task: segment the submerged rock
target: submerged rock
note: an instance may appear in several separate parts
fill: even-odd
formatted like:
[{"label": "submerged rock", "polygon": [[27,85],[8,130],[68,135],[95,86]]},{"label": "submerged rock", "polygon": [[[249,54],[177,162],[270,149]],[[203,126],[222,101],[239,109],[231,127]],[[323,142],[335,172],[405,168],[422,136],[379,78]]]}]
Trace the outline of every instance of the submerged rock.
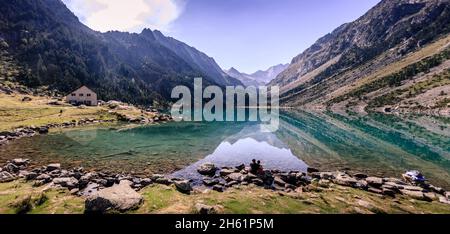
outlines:
[{"label": "submerged rock", "polygon": [[85,213],[97,213],[120,212],[125,212],[131,210],[137,209],[143,202],[143,197],[138,193],[130,187],[131,182],[127,181],[121,181],[120,184],[116,185],[112,187],[101,190],[94,194],[88,197],[85,202]]}]

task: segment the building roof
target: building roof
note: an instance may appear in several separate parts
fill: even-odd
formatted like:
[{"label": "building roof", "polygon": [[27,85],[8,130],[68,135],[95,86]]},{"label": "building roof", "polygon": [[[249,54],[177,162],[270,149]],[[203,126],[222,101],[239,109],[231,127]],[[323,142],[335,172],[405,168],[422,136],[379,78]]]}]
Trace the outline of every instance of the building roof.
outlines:
[{"label": "building roof", "polygon": [[79,88],[73,91],[68,94],[69,95],[72,93],[76,92],[81,89],[84,88],[85,88],[89,91],[95,93],[94,91],[87,87],[87,86],[84,85]]}]

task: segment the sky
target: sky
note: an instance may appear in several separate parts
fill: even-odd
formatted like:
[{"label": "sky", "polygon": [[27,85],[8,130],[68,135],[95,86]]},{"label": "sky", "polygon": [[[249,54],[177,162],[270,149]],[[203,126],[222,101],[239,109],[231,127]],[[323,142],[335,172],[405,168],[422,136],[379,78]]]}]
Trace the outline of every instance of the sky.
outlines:
[{"label": "sky", "polygon": [[173,37],[192,46],[214,58],[219,65],[226,70],[232,66],[242,72],[251,73],[282,63],[288,63],[296,56],[312,45],[316,40],[325,35],[344,23],[350,22],[358,18],[381,0],[62,0],[79,18],[83,23],[95,30],[104,32],[111,30],[138,32],[145,28],[161,30],[165,35]]}]

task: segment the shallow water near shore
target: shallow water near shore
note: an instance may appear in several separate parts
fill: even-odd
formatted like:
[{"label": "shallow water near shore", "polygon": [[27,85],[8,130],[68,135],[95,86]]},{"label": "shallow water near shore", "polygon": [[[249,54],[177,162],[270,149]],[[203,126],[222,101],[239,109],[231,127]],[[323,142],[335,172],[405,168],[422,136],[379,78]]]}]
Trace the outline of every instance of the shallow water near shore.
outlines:
[{"label": "shallow water near shore", "polygon": [[114,172],[130,172],[137,175],[148,175],[154,173],[161,173],[195,179],[199,177],[196,171],[197,166],[205,162],[211,162],[221,167],[247,164],[254,158],[260,160],[266,169],[276,169],[284,171],[305,171],[309,165],[323,171],[346,170],[350,172],[363,172],[370,175],[400,177],[404,171],[414,169],[422,171],[431,183],[450,189],[450,127],[448,119],[442,119],[418,116],[400,117],[377,114],[370,114],[364,117],[329,113],[312,113],[300,111],[282,112],[280,120],[280,129],[275,133],[266,132],[259,123],[252,122],[220,123],[174,122],[160,125],[131,127],[123,125],[55,131],[48,135],[21,139],[0,147],[0,162],[15,158],[31,158],[36,165],[59,161],[64,167],[81,166],[95,170],[104,170]]}]

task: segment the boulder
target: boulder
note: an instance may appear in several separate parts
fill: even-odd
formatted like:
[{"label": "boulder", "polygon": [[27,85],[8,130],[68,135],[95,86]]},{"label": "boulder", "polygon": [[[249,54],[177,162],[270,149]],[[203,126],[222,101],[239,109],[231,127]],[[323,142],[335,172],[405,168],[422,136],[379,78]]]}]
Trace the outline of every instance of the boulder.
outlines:
[{"label": "boulder", "polygon": [[330,172],[324,172],[320,173],[320,178],[322,179],[331,180],[335,178],[334,173]]},{"label": "boulder", "polygon": [[1,173],[0,171],[0,183],[4,183],[13,181],[15,180],[15,176],[12,174],[6,171],[2,171]]},{"label": "boulder", "polygon": [[240,173],[233,173],[231,174],[230,174],[226,176],[226,179],[229,183],[231,181],[235,181],[242,182],[243,180],[243,175]]},{"label": "boulder", "polygon": [[19,172],[20,169],[19,166],[16,165],[12,163],[8,163],[7,165],[3,167],[3,170],[13,174]]},{"label": "boulder", "polygon": [[224,191],[224,187],[221,185],[218,184],[213,186],[213,190],[219,192],[223,192]]},{"label": "boulder", "polygon": [[72,177],[68,177],[64,178],[57,178],[53,179],[53,183],[56,185],[61,185],[59,186],[65,187],[71,189],[78,187],[78,180]]},{"label": "boulder", "polygon": [[174,182],[175,186],[179,192],[186,194],[190,194],[191,190],[192,192],[192,187],[189,181],[188,180],[185,180],[181,181],[176,181]]},{"label": "boulder", "polygon": [[425,195],[423,192],[419,191],[403,190],[401,190],[401,193],[406,196],[408,196],[414,199],[419,200],[427,201],[429,200]]},{"label": "boulder", "polygon": [[444,204],[450,205],[450,200],[448,198],[444,197],[439,197],[439,202],[443,203]]},{"label": "boulder", "polygon": [[40,127],[38,131],[39,133],[40,134],[48,134],[49,132],[49,128],[47,127],[41,127],[41,129]]},{"label": "boulder", "polygon": [[357,180],[353,178],[346,174],[338,174],[334,180],[333,179],[334,183],[344,186],[352,187],[356,187],[356,186],[358,182]]},{"label": "boulder", "polygon": [[450,192],[445,192],[445,197],[448,199],[450,199]]},{"label": "boulder", "polygon": [[220,176],[226,176],[236,172],[236,170],[232,169],[222,169],[220,172]]},{"label": "boulder", "polygon": [[308,167],[307,170],[308,173],[317,173],[320,171],[317,169],[312,167]]},{"label": "boulder", "polygon": [[50,164],[46,167],[46,171],[51,172],[56,170],[60,170],[61,168],[61,164],[57,163],[53,164]]},{"label": "boulder", "polygon": [[366,174],[362,173],[356,173],[352,175],[354,176],[354,177],[361,180],[362,179],[366,179],[368,176]]},{"label": "boulder", "polygon": [[245,168],[245,164],[242,164],[236,167],[236,169],[240,171],[244,170]]},{"label": "boulder", "polygon": [[130,187],[131,183],[130,181],[121,181],[120,184],[114,186],[110,188],[103,189],[92,195],[87,198],[85,202],[85,213],[98,213],[121,212],[125,212],[131,210],[137,209],[143,202],[143,197],[135,191]]},{"label": "boulder", "polygon": [[212,186],[217,185],[220,181],[217,179],[213,179],[205,178],[207,179],[203,179],[203,184],[205,184],[207,186]]},{"label": "boulder", "polygon": [[155,180],[155,183],[160,184],[166,185],[170,185],[174,182],[171,179],[164,177],[160,178],[159,178]]},{"label": "boulder", "polygon": [[36,176],[36,180],[43,181],[41,182],[47,183],[51,181],[52,179],[52,177],[50,175],[46,174],[43,174],[39,175],[37,178]]},{"label": "boulder", "polygon": [[198,203],[195,205],[195,209],[198,214],[204,215],[213,214],[217,214],[218,212],[218,208],[214,206],[210,206]]},{"label": "boulder", "polygon": [[383,184],[383,178],[375,177],[368,177],[367,176],[366,181],[370,186],[377,187],[377,188],[382,186]]},{"label": "boulder", "polygon": [[208,163],[204,163],[206,164],[202,164],[197,170],[201,175],[212,176],[214,176],[216,172],[218,169],[214,164]]},{"label": "boulder", "polygon": [[23,159],[19,158],[18,159],[14,159],[10,162],[13,164],[17,166],[26,166],[29,162],[31,160],[27,159]]},{"label": "boulder", "polygon": [[275,184],[280,186],[283,187],[287,184],[280,178],[282,177],[276,176],[274,178],[274,182]]}]

